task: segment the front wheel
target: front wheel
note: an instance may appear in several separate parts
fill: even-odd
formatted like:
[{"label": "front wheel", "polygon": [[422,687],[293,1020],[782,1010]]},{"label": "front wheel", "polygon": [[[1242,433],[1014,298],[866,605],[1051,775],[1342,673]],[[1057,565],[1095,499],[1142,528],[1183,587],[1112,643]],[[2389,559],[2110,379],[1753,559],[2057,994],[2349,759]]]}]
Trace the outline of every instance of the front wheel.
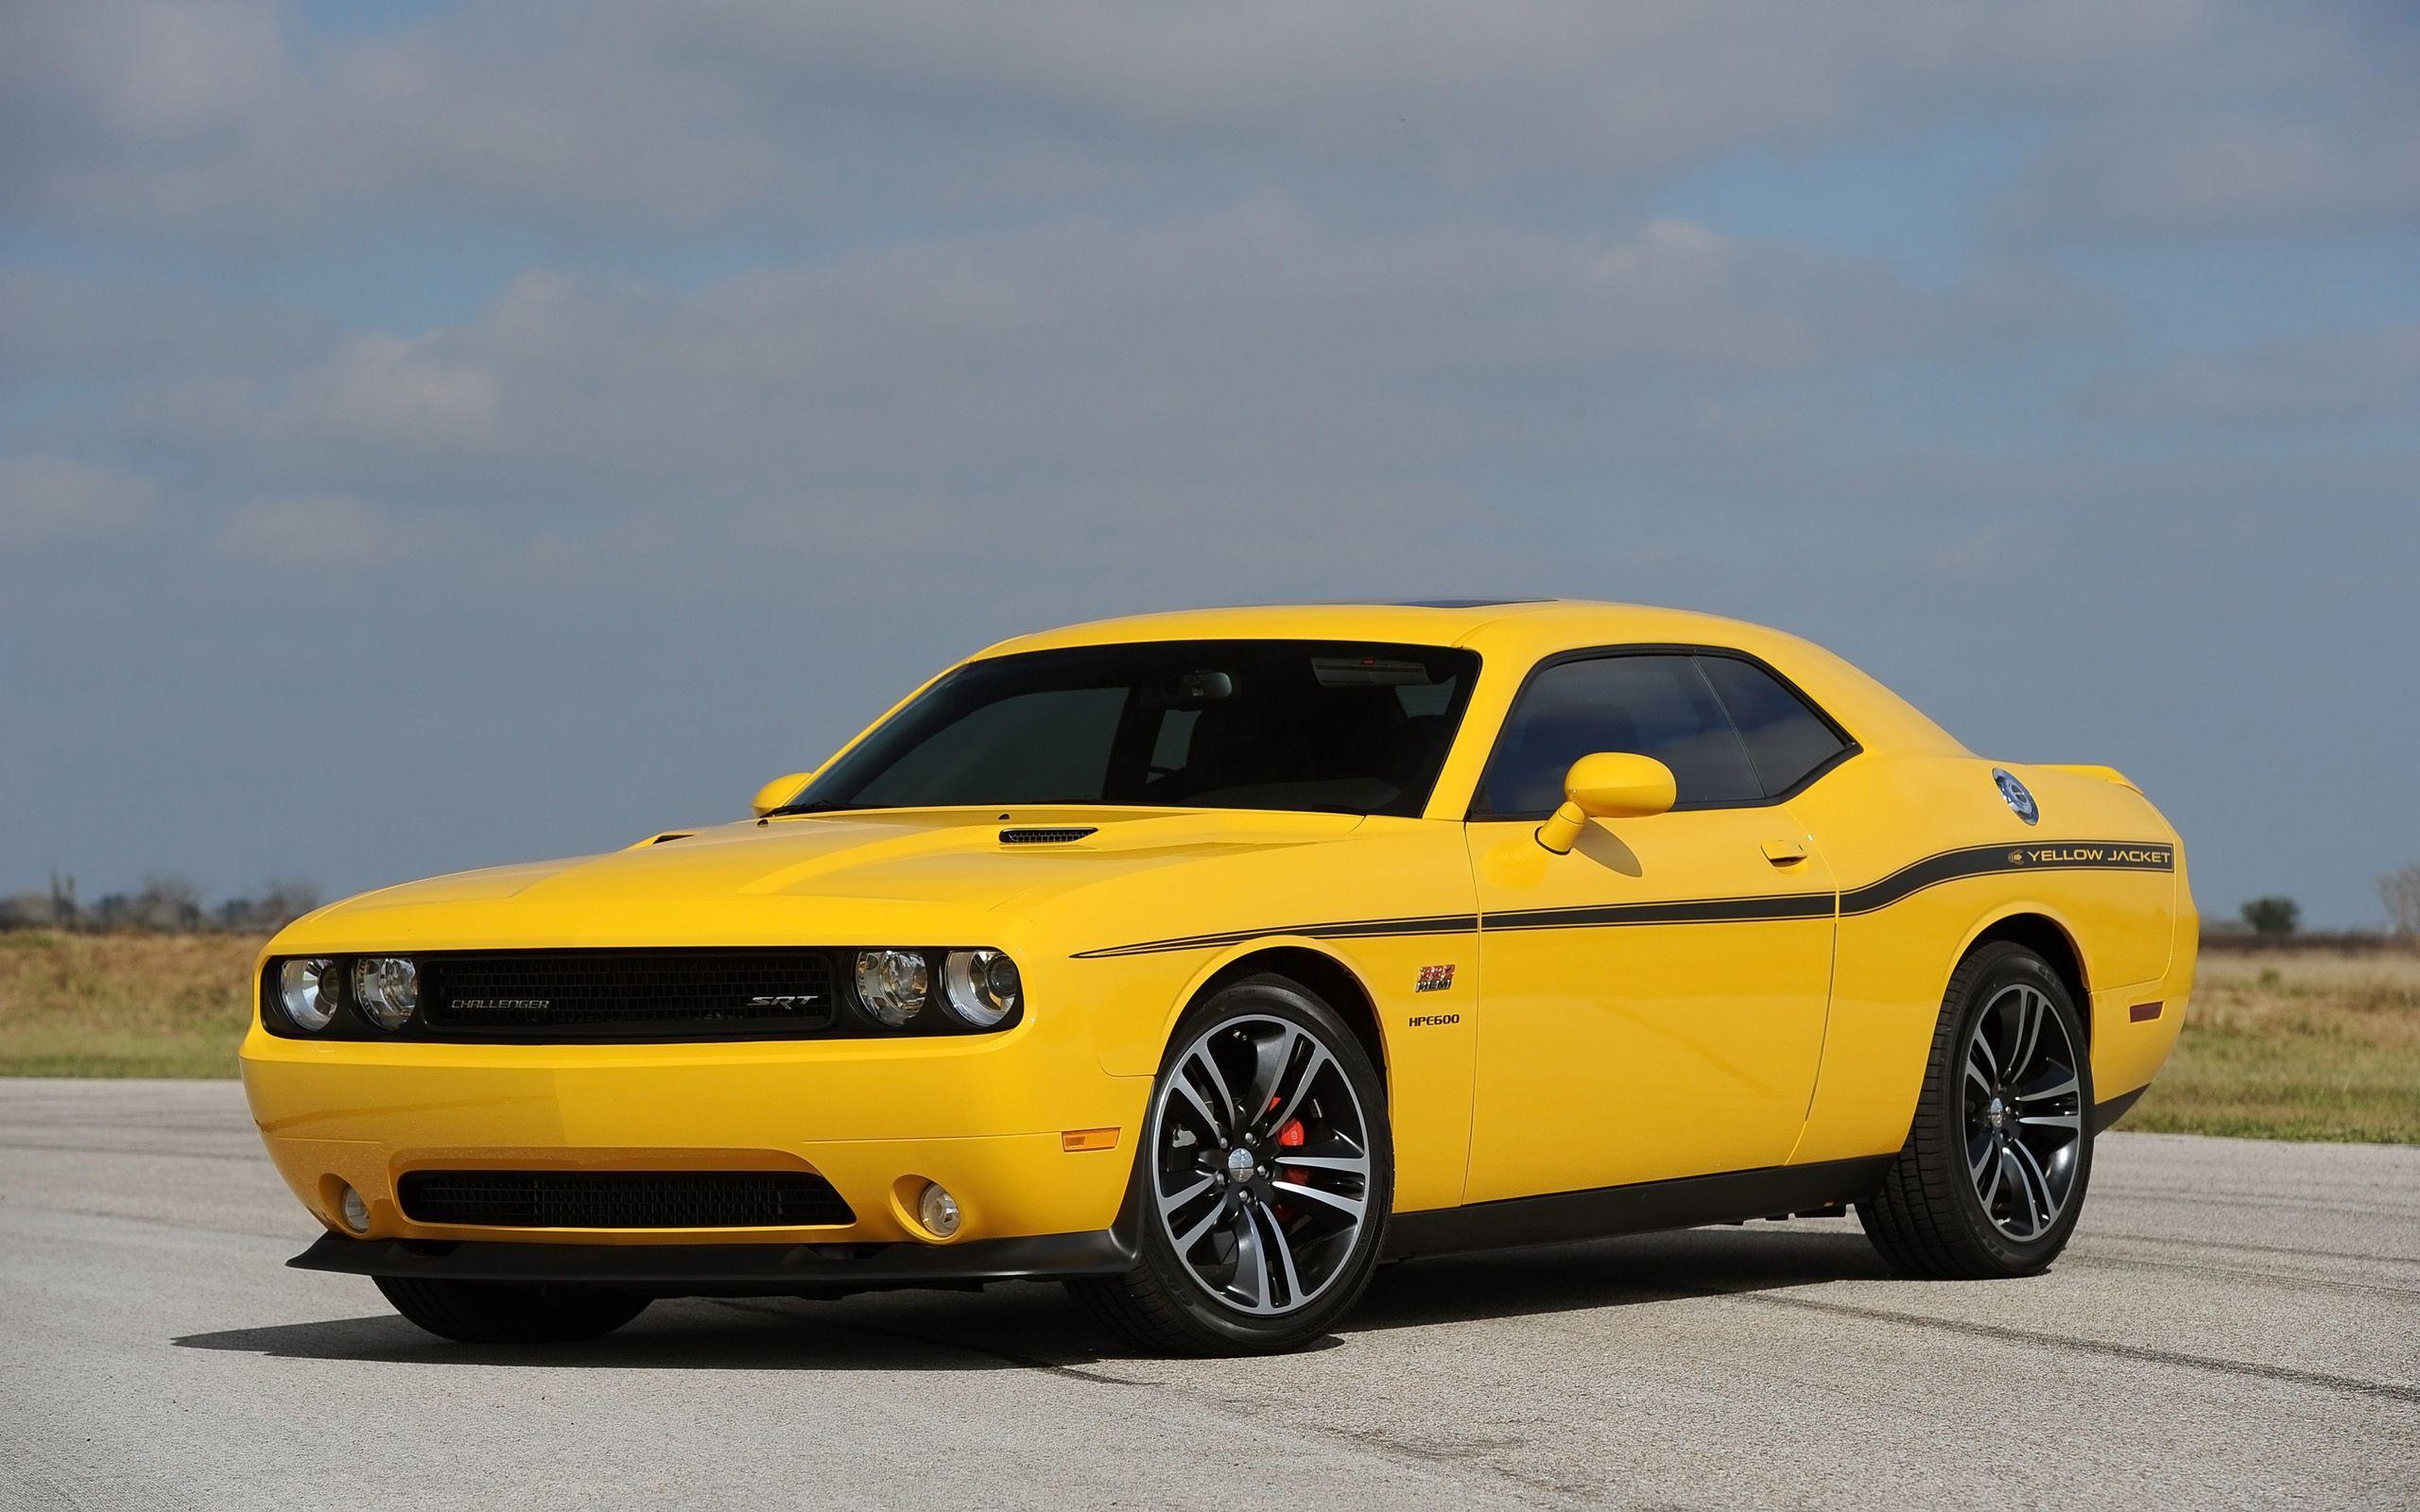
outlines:
[{"label": "front wheel", "polygon": [[2065,1246],[2079,1217],[2090,1175],[2092,1092],[2088,1038],[2067,988],[2038,954],[2014,943],[1995,942],[1972,953],[1954,974],[1945,1000],[1910,1134],[1876,1195],[1858,1205],[1870,1239],[1888,1263],[1904,1274],[1922,1277],[1988,1279],[2027,1275],[2045,1269]]},{"label": "front wheel", "polygon": [[1237,981],[1209,996],[1182,1021],[1155,1085],[1130,1199],[1140,1228],[1139,1264],[1127,1277],[1070,1282],[1076,1296],[1132,1343],[1156,1352],[1240,1355],[1289,1349],[1321,1335],[1357,1301],[1374,1267],[1391,1206],[1393,1168],[1382,1081],[1361,1042],[1329,1005],[1282,976],[1259,975]]},{"label": "front wheel", "polygon": [[425,1331],[455,1341],[475,1344],[537,1345],[579,1342],[604,1336],[633,1319],[650,1303],[648,1297],[587,1286],[379,1277],[373,1281],[400,1314]]}]

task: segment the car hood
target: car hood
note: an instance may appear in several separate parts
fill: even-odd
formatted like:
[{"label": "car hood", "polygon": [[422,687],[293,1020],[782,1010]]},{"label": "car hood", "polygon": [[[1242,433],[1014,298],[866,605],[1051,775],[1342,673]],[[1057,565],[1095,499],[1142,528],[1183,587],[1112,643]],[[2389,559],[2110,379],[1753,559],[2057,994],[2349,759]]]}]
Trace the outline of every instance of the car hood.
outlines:
[{"label": "car hood", "polygon": [[[1360,816],[1251,811],[1068,808],[1003,810],[984,808],[789,816],[659,835],[615,852],[452,874],[362,894],[299,920],[273,946],[279,951],[565,945],[599,943],[979,941],[996,935],[1006,919],[1066,894],[1194,861],[1333,842],[1369,823]],[[1076,838],[1035,838],[1018,832],[1091,831]]]}]

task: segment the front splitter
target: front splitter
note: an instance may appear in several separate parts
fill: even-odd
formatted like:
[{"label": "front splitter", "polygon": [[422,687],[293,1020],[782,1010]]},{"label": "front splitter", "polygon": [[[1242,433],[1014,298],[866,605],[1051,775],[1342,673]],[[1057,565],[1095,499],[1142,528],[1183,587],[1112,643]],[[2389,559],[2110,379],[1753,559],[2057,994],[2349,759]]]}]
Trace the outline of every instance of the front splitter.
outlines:
[{"label": "front splitter", "polygon": [[502,1241],[357,1240],[327,1233],[286,1263],[293,1268],[375,1277],[527,1283],[583,1283],[651,1292],[661,1296],[830,1294],[864,1290],[1124,1275],[1135,1266],[1135,1252],[1113,1229],[1088,1232],[971,1241],[957,1245],[916,1244],[567,1245]]}]

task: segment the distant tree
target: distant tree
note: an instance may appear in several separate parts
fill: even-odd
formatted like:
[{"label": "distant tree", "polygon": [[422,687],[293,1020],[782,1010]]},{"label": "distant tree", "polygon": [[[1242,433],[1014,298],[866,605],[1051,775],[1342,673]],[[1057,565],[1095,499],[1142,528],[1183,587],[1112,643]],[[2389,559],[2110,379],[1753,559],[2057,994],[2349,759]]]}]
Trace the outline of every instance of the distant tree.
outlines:
[{"label": "distant tree", "polygon": [[209,928],[240,933],[272,933],[320,905],[321,892],[316,884],[301,879],[273,879],[254,897],[233,897],[206,906],[200,888],[187,879],[171,875],[149,875],[136,892],[105,894],[87,905],[78,904],[74,878],[54,874],[46,892],[30,891],[0,897],[0,930],[48,929],[109,932],[182,933]]},{"label": "distant tree", "polygon": [[268,927],[280,928],[319,907],[321,902],[321,894],[317,885],[306,880],[287,878],[271,881],[266,885],[260,902],[263,913],[262,922]]},{"label": "distant tree", "polygon": [[2259,936],[2274,938],[2291,936],[2299,924],[2300,905],[2290,898],[2280,896],[2267,896],[2245,902],[2240,909],[2245,923]]},{"label": "distant tree", "polygon": [[46,891],[24,891],[0,900],[0,929],[72,929],[77,925],[78,914],[73,878],[52,872]]},{"label": "distant tree", "polygon": [[233,898],[222,901],[214,916],[218,928],[232,932],[261,932],[277,930],[320,905],[319,888],[311,883],[292,879],[269,882],[258,898]]},{"label": "distant tree", "polygon": [[129,922],[132,927],[154,932],[184,932],[199,928],[202,919],[201,890],[187,879],[171,876],[147,877],[141,889],[131,901]]},{"label": "distant tree", "polygon": [[2409,865],[2377,879],[2377,887],[2387,914],[2390,933],[2403,938],[2420,937],[2420,864]]}]

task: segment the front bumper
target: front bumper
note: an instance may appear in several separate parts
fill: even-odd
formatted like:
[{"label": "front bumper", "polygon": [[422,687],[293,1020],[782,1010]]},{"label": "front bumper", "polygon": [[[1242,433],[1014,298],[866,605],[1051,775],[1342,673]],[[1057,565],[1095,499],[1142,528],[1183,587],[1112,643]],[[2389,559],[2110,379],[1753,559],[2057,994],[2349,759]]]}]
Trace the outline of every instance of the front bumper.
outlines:
[{"label": "front bumper", "polygon": [[376,1277],[516,1282],[571,1282],[609,1286],[662,1296],[830,1296],[896,1287],[950,1286],[1019,1280],[1060,1280],[1125,1274],[1136,1262],[1131,1243],[1114,1230],[986,1240],[945,1246],[916,1244],[571,1245],[504,1242],[444,1243],[351,1239],[329,1233],[287,1263],[294,1268]]},{"label": "front bumper", "polygon": [[[1031,1021],[1004,1034],[913,1040],[551,1046],[301,1041],[252,1031],[241,1052],[247,1095],[269,1153],[290,1188],[341,1243],[455,1244],[464,1249],[887,1246],[971,1254],[988,1241],[1102,1234],[1112,1228],[1127,1187],[1150,1078],[1110,1075],[1080,1030]],[[412,1170],[808,1171],[829,1180],[856,1215],[851,1224],[752,1228],[527,1228],[419,1223],[395,1199],[398,1179]],[[958,1197],[962,1226],[948,1242],[936,1241],[913,1221],[916,1194],[929,1179]],[[345,1235],[338,1208],[346,1185],[363,1196],[371,1218],[366,1235]],[[1066,1149],[1067,1131],[1115,1129],[1110,1148]],[[948,1266],[1012,1264],[977,1259]]]}]

